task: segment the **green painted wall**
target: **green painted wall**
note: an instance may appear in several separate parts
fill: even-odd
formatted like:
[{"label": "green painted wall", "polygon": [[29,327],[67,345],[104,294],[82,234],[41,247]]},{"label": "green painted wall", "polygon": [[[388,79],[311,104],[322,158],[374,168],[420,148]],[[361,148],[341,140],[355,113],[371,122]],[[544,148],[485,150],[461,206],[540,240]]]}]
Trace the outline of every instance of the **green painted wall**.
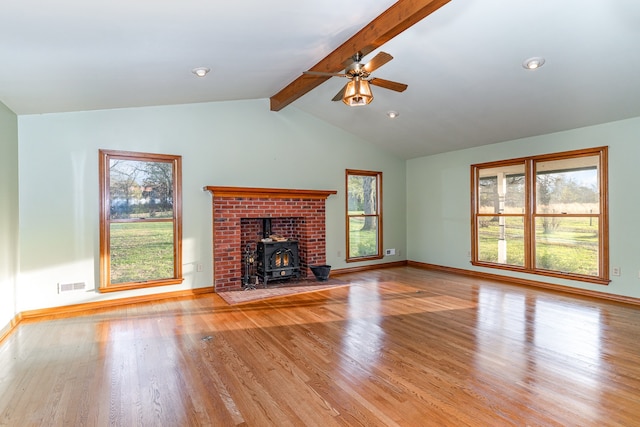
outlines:
[{"label": "green painted wall", "polygon": [[[19,311],[212,285],[210,194],[201,188],[210,185],[338,190],[338,194],[327,199],[327,260],[335,269],[355,266],[345,263],[344,169],[382,170],[384,177],[384,248],[395,248],[401,255],[386,257],[379,263],[406,259],[458,268],[508,274],[471,266],[467,254],[470,248],[469,164],[604,145],[610,146],[610,245],[611,265],[620,267],[623,273],[608,286],[514,274],[519,277],[640,298],[640,226],[637,222],[640,205],[632,176],[640,153],[640,118],[403,161],[290,106],[278,113],[269,111],[268,99],[186,105],[22,116],[18,117],[6,109],[0,111],[3,173],[11,177],[0,185],[1,195],[14,202],[11,207],[2,202],[0,224],[12,237],[0,236],[2,256],[0,326]],[[106,294],[98,294],[98,152],[100,148],[183,155],[184,267],[185,283],[176,286]],[[57,293],[57,283],[86,282],[88,292]],[[199,262],[205,269],[196,273]],[[19,258],[19,272],[14,272]]]},{"label": "green painted wall", "polygon": [[[228,102],[23,116],[19,116],[20,210],[20,283],[18,297],[19,311],[106,299],[177,290],[212,286],[211,195],[201,189],[207,185],[337,190],[338,194],[327,198],[327,262],[335,268],[345,268],[345,168],[382,171],[384,188],[384,247],[400,249],[402,255],[387,257],[379,263],[404,259],[406,244],[405,211],[406,163],[337,128],[328,125],[291,106],[277,113],[269,111],[269,100]],[[99,226],[98,207],[98,149],[110,149],[182,155],[183,159],[183,254],[185,282],[181,285],[106,294],[94,292],[98,285]],[[86,282],[89,291],[58,294],[57,283]],[[203,272],[196,272],[197,263],[203,263]]]},{"label": "green painted wall", "polygon": [[0,102],[0,330],[16,316],[16,287],[18,272],[18,227],[19,223],[18,202],[18,131],[17,116],[3,104]]},{"label": "green painted wall", "polygon": [[[621,121],[541,136],[523,139],[414,159],[407,162],[407,241],[408,259],[421,262],[470,270],[500,274],[591,290],[640,298],[640,193],[637,188],[637,174],[640,157],[640,118]],[[471,247],[470,201],[470,164],[585,148],[609,145],[609,178],[610,266],[621,267],[621,275],[617,277],[612,276],[612,282],[606,286],[525,274],[510,274],[504,271],[473,267],[469,262],[468,253]]]}]

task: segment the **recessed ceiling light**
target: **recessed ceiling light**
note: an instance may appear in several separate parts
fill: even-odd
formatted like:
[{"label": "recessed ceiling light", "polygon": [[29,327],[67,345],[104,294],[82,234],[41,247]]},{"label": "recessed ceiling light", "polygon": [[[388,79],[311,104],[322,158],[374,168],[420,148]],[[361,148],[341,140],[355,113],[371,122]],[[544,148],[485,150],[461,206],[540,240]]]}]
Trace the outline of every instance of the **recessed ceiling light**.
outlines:
[{"label": "recessed ceiling light", "polygon": [[208,72],[209,74],[210,69],[206,67],[197,67],[199,68],[194,68],[192,71],[195,75],[199,77],[204,77]]},{"label": "recessed ceiling light", "polygon": [[540,68],[545,63],[545,59],[541,57],[533,57],[526,60],[522,63],[522,66],[526,69],[532,70],[535,69]]},{"label": "recessed ceiling light", "polygon": [[395,111],[388,111],[386,114],[390,119],[394,119],[398,117],[399,115],[399,113]]}]

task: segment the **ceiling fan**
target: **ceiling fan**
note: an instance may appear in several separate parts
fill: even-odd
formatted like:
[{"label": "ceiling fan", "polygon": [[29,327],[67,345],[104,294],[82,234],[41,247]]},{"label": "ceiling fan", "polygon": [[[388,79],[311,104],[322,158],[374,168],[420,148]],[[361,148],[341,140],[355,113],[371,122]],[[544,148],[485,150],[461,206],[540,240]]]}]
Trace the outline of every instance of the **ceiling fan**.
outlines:
[{"label": "ceiling fan", "polygon": [[369,104],[373,99],[373,95],[371,91],[370,85],[372,85],[399,92],[403,92],[408,86],[405,84],[369,76],[373,71],[390,61],[393,57],[389,54],[384,52],[380,52],[364,65],[360,63],[363,56],[361,52],[357,52],[352,58],[345,63],[346,67],[344,73],[330,73],[315,71],[306,71],[302,74],[325,76],[332,76],[347,77],[349,81],[334,97],[331,101],[337,101],[341,100],[346,104],[350,106],[360,106]]}]

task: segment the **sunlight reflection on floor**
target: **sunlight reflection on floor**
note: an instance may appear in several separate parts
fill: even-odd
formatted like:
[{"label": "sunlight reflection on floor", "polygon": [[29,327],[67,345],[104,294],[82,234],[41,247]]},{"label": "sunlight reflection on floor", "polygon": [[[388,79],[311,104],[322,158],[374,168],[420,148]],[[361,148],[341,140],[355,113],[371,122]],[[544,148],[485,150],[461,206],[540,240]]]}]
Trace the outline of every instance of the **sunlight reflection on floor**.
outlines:
[{"label": "sunlight reflection on floor", "polygon": [[[490,375],[520,378],[519,384],[543,394],[547,391],[561,389],[566,384],[580,384],[580,390],[566,390],[567,393],[579,395],[580,399],[574,399],[576,410],[587,414],[600,398],[601,393],[599,377],[602,373],[601,334],[601,312],[599,308],[572,303],[564,300],[509,293],[492,288],[480,288],[478,296],[476,366]],[[539,381],[539,378],[556,378],[553,383]],[[571,369],[567,369],[567,360],[571,361]]]}]

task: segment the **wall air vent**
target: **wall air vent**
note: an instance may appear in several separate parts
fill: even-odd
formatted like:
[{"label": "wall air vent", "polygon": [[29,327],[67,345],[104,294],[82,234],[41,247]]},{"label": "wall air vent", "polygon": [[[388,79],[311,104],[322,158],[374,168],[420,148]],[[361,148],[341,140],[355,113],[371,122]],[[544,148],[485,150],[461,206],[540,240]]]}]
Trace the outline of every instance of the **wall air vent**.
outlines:
[{"label": "wall air vent", "polygon": [[86,286],[86,282],[75,282],[77,283],[58,284],[59,289],[59,293],[71,291],[84,290]]}]

